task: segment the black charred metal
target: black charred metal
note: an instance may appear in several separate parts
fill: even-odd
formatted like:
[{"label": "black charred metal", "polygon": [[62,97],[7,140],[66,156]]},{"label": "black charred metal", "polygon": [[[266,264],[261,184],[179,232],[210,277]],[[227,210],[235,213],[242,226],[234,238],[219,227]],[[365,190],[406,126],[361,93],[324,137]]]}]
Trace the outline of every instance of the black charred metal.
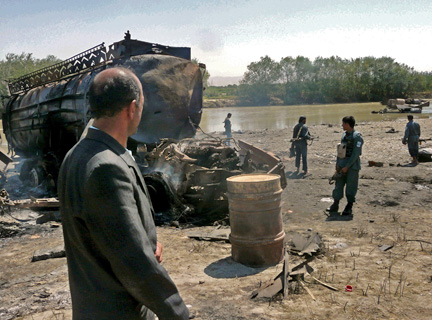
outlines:
[{"label": "black charred metal", "polygon": [[280,175],[282,188],[286,188],[286,181],[283,163],[274,154],[255,147],[238,139],[236,149],[227,146],[219,139],[208,140],[186,139],[178,141],[171,139],[164,139],[160,144],[141,149],[137,146],[136,160],[141,168],[149,187],[159,224],[162,217],[184,222],[191,222],[195,224],[208,224],[217,221],[228,224],[229,216],[226,179],[232,176],[247,173],[275,173]]},{"label": "black charred metal", "polygon": [[[201,119],[203,86],[201,68],[190,61],[190,48],[182,47],[172,47],[130,39],[128,32],[123,40],[106,47],[103,43],[62,62],[19,78],[9,83],[11,94],[5,105],[5,112],[2,119],[4,132],[11,150],[25,159],[28,163],[21,172],[24,180],[32,175],[37,183],[45,176],[51,176],[55,182],[59,167],[66,153],[79,139],[91,116],[86,95],[92,80],[98,73],[107,68],[118,66],[129,68],[134,71],[142,83],[145,97],[145,101],[142,119],[136,134],[129,139],[131,144],[142,144],[157,143],[164,138],[182,139],[194,136]],[[29,172],[35,168],[33,175]]]}]

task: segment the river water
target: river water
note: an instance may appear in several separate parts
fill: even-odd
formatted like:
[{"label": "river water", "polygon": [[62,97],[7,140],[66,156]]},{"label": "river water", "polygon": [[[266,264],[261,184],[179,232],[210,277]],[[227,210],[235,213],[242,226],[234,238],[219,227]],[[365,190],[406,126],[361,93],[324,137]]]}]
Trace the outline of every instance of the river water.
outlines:
[{"label": "river water", "polygon": [[[406,119],[407,113],[401,113],[372,114],[371,111],[379,111],[385,107],[379,103],[352,103],[350,104],[307,105],[281,106],[236,107],[212,108],[207,108],[203,109],[203,114],[200,126],[204,132],[224,131],[223,121],[228,113],[232,113],[232,130],[237,131],[266,129],[281,129],[294,126],[298,121],[300,115],[307,116],[307,125],[322,124],[341,124],[342,117],[351,115],[355,117],[356,122],[389,120],[400,119]],[[423,108],[422,114],[414,114],[414,119],[419,118],[428,118],[432,117],[432,107]]]}]

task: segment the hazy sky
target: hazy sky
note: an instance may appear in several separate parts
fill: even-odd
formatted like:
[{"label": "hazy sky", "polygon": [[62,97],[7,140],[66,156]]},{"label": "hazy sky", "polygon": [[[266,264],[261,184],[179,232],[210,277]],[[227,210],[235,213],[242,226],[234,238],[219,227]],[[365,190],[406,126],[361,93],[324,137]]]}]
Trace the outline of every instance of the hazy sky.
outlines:
[{"label": "hazy sky", "polygon": [[327,57],[335,55],[345,58],[389,56],[420,71],[432,71],[431,47],[432,29],[432,0],[403,1],[399,0],[271,0],[261,1],[249,0],[214,1],[176,0],[125,0],[121,1],[107,0],[103,1],[81,0],[68,1],[44,0],[0,0],[0,59],[4,59],[6,53],[33,53],[35,57],[42,58],[49,54],[65,59],[103,42],[109,44],[123,39],[124,33],[129,29],[133,39],[173,46],[187,46],[192,48],[192,56],[204,63],[212,76],[242,76],[247,69],[247,65],[267,55],[277,61],[286,56]]}]

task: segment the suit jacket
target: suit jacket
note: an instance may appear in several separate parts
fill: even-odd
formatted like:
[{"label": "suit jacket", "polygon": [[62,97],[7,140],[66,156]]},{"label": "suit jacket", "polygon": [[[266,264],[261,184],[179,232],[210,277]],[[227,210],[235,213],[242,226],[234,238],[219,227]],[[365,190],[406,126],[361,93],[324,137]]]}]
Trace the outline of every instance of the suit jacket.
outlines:
[{"label": "suit jacket", "polygon": [[163,267],[158,263],[154,255],[157,241],[156,231],[152,215],[152,210],[143,178],[135,162],[122,145],[109,135],[100,130],[89,129],[87,136],[70,150],[63,161],[59,174],[58,189],[69,275],[69,280],[72,299],[73,319],[117,319],[141,319],[140,312],[142,304],[158,315],[159,319],[188,319],[188,311],[174,284]]}]

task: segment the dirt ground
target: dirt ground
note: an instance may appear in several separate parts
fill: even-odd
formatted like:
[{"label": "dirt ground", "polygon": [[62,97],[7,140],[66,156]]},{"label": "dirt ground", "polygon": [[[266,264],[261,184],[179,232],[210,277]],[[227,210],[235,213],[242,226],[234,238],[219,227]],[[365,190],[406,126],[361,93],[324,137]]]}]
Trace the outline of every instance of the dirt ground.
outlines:
[{"label": "dirt ground", "polygon": [[[285,163],[288,185],[282,194],[284,227],[288,240],[296,232],[306,235],[313,231],[321,233],[325,249],[309,263],[314,269],[313,276],[340,290],[333,291],[317,283],[308,275],[303,281],[316,300],[299,286],[285,300],[279,296],[273,299],[250,299],[251,293],[263,283],[271,280],[282,271],[282,264],[266,268],[249,268],[231,260],[230,244],[220,241],[213,242],[190,239],[186,236],[190,229],[171,227],[158,227],[159,240],[164,246],[164,265],[178,287],[186,303],[197,319],[432,319],[432,257],[431,214],[432,162],[424,162],[415,167],[404,167],[410,160],[407,148],[401,142],[406,120],[359,123],[356,129],[362,133],[365,140],[357,201],[354,207],[353,219],[349,220],[334,216],[328,217],[324,212],[329,203],[333,186],[327,181],[334,171],[336,146],[342,134],[342,126],[318,125],[309,127],[315,139],[308,152],[310,172],[307,176],[293,174],[293,158],[288,157],[292,128],[234,133],[234,138],[244,140],[278,155]],[[0,241],[0,319],[71,319],[71,309],[67,275],[66,258],[60,258],[30,262],[35,250],[52,248],[62,244],[61,224],[54,221],[36,225],[35,220],[42,213],[25,210],[15,210],[0,217],[2,235]],[[6,188],[12,196],[18,189],[17,174],[10,170]],[[432,119],[421,119],[422,138],[432,138]],[[384,167],[368,167],[368,161],[384,162]],[[290,255],[291,262],[302,261],[303,258]],[[381,251],[379,245],[393,246],[390,250]],[[432,147],[432,141],[428,141],[420,147]],[[352,293],[345,291],[346,284],[353,287]],[[207,232],[215,227],[199,227]],[[392,128],[397,132],[386,134]]]}]

